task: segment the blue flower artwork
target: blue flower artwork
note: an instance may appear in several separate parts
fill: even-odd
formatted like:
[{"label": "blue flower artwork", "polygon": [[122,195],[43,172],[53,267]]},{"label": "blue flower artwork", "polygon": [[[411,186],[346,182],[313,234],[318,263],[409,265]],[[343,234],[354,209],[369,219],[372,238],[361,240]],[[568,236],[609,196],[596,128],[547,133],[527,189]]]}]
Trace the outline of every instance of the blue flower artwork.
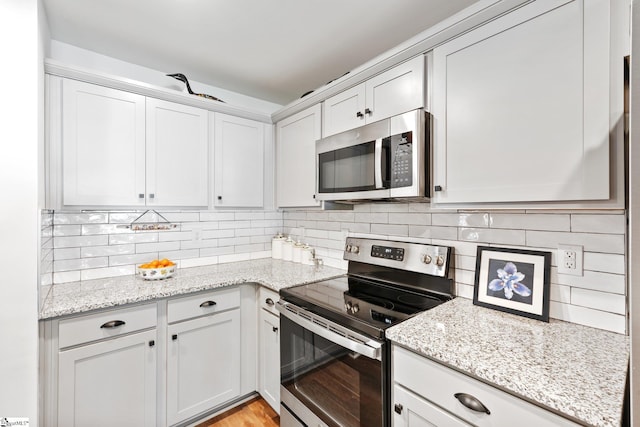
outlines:
[{"label": "blue flower artwork", "polygon": [[533,283],[533,264],[525,263],[520,263],[516,264],[510,261],[491,259],[489,262],[489,282],[487,288],[487,295],[528,304],[532,304]]}]

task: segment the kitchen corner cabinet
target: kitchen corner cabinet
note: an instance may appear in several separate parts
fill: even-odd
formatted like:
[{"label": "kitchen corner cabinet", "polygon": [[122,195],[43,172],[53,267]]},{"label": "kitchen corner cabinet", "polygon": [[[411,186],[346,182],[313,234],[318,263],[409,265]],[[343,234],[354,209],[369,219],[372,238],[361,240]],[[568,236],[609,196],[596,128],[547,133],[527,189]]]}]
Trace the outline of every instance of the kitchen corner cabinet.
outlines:
[{"label": "kitchen corner cabinet", "polygon": [[[440,427],[461,427],[466,426],[489,427],[518,425],[524,427],[552,426],[565,427],[578,427],[576,423],[495,388],[400,347],[392,345],[392,427],[401,427],[433,426]],[[475,402],[475,409],[470,408]]]},{"label": "kitchen corner cabinet", "polygon": [[316,140],[321,139],[321,105],[317,104],[311,107],[280,121],[276,125],[276,189],[277,207],[283,208],[290,207],[312,207],[319,206],[320,202],[315,198],[316,190],[316,157],[315,146]]},{"label": "kitchen corner cabinet", "polygon": [[521,202],[604,200],[609,198],[610,179],[609,136],[611,12],[608,0],[552,0],[529,3],[435,48],[433,54],[432,110],[434,118],[434,202],[438,204],[461,203]]},{"label": "kitchen corner cabinet", "polygon": [[241,378],[240,291],[238,286],[217,291],[205,293],[169,300],[167,308],[168,330],[167,347],[167,425],[173,425],[199,415],[215,407],[240,396]]},{"label": "kitchen corner cabinet", "polygon": [[134,425],[156,427],[156,364],[157,357],[156,304],[148,304],[142,306],[107,311],[95,314],[74,317],[49,323],[49,338],[57,339],[57,344],[47,360],[52,363],[46,367],[45,373],[53,390],[46,400],[45,425],[53,427]]},{"label": "kitchen corner cabinet", "polygon": [[214,206],[219,207],[264,207],[264,169],[265,147],[265,125],[259,122],[218,113],[210,113],[210,119],[214,122],[213,126],[215,130],[214,147]]},{"label": "kitchen corner cabinet", "polygon": [[259,319],[260,324],[259,341],[259,392],[266,402],[279,414],[280,411],[280,334],[279,313],[275,308],[275,304],[279,299],[279,293],[260,286],[259,293],[260,310]]},{"label": "kitchen corner cabinet", "polygon": [[375,76],[363,83],[327,99],[323,102],[323,115],[324,119],[322,133],[324,137],[361,126],[365,124],[377,121],[415,109],[423,107],[425,98],[425,57],[420,55],[389,70]]},{"label": "kitchen corner cabinet", "polygon": [[[203,207],[208,205],[208,134],[207,112],[201,109],[146,97],[123,91],[68,79],[61,79],[62,90],[60,142],[61,161],[58,167],[62,175],[62,206],[123,206],[142,207],[146,206]],[[51,135],[52,157],[56,156],[56,136]],[[56,123],[51,123],[52,129],[57,129]]]}]

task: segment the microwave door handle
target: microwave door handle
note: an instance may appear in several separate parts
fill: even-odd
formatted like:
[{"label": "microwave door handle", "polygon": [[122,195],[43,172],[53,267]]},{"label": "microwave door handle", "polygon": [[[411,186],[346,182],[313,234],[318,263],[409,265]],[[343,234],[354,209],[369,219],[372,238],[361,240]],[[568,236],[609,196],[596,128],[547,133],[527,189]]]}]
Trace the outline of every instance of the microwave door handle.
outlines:
[{"label": "microwave door handle", "polygon": [[382,138],[376,139],[375,143],[374,160],[374,169],[375,189],[383,189],[382,174],[382,149],[383,145],[382,142]]}]

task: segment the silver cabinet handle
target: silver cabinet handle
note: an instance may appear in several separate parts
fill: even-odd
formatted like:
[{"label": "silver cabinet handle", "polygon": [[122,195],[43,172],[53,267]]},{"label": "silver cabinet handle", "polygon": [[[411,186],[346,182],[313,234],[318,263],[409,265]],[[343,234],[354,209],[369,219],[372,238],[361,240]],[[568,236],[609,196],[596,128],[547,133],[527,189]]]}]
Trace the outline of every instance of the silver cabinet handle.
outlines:
[{"label": "silver cabinet handle", "polygon": [[106,329],[110,329],[115,328],[120,326],[125,325],[125,322],[121,320],[112,320],[114,321],[109,321],[100,326],[100,328]]},{"label": "silver cabinet handle", "polygon": [[215,301],[207,300],[209,301],[202,302],[200,305],[201,308],[209,307],[211,306],[215,306],[217,303]]},{"label": "silver cabinet handle", "polygon": [[139,193],[138,197],[141,199],[144,199],[145,196],[144,193]]},{"label": "silver cabinet handle", "polygon": [[150,193],[149,196],[150,199],[154,199],[155,198],[155,194],[154,193]]},{"label": "silver cabinet handle", "polygon": [[273,306],[275,304],[273,300],[274,299],[268,298],[266,298],[265,303],[270,306]]},{"label": "silver cabinet handle", "polygon": [[474,411],[483,413],[490,414],[490,412],[488,408],[474,396],[464,393],[457,393],[453,395],[461,404],[470,409]]}]

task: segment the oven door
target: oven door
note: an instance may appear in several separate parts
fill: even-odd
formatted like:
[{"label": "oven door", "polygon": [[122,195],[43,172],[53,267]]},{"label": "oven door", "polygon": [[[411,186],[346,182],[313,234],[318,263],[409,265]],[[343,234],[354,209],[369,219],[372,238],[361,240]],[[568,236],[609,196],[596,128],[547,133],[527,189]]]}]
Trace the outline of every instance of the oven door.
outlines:
[{"label": "oven door", "polygon": [[281,421],[282,427],[306,425],[311,426],[374,427],[387,425],[388,387],[388,346],[384,343],[356,333],[289,303],[280,301],[277,308],[281,313],[281,411],[287,414]]}]

